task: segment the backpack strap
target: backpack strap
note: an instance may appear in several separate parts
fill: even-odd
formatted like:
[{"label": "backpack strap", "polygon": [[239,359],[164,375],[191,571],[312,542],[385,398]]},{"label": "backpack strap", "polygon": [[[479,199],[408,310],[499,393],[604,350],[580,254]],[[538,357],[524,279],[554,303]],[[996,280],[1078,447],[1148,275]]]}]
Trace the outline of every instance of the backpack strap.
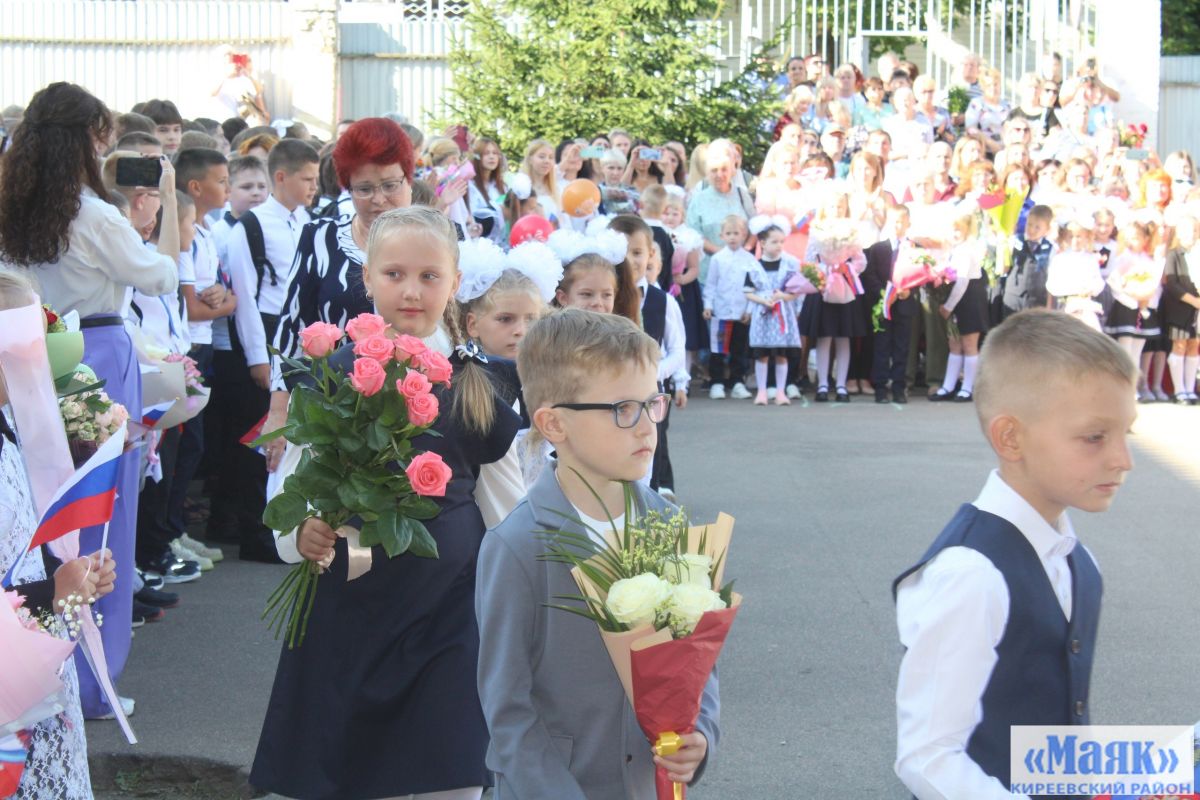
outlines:
[{"label": "backpack strap", "polygon": [[276,272],[266,255],[265,238],[260,222],[252,212],[246,212],[237,220],[243,225],[251,258],[254,265],[257,277],[256,298],[260,292],[265,277],[269,274],[271,286],[278,286],[278,281]]}]

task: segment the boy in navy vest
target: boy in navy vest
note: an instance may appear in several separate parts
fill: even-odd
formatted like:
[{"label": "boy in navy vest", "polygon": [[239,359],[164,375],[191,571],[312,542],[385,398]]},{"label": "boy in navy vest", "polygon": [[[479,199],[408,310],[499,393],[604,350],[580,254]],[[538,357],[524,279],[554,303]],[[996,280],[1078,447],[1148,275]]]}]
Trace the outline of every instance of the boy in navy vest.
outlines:
[{"label": "boy in navy vest", "polygon": [[920,800],[1009,798],[1011,725],[1072,725],[1088,723],[1090,678],[1101,599],[1101,578],[1091,554],[1079,545],[1066,512],[1068,506],[1091,512],[1107,511],[1132,464],[1126,438],[1135,417],[1137,368],[1113,340],[1060,312],[1033,310],[1014,315],[988,335],[981,357],[975,405],[984,432],[999,462],[977,499],[960,510],[917,563],[893,582],[900,640],[905,647],[897,688],[898,735],[896,773]]}]

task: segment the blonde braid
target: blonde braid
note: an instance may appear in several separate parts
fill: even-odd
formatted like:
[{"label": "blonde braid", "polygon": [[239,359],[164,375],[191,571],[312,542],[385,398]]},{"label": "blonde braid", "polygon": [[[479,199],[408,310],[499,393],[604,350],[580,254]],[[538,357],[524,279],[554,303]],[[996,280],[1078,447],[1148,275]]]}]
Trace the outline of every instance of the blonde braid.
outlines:
[{"label": "blonde braid", "polygon": [[[489,434],[495,421],[495,393],[487,371],[473,359],[465,359],[461,370],[455,380],[453,410],[457,418],[469,431],[482,435]],[[451,297],[443,314],[443,321],[453,346],[457,348],[466,341],[459,323],[460,311],[458,302]]]}]

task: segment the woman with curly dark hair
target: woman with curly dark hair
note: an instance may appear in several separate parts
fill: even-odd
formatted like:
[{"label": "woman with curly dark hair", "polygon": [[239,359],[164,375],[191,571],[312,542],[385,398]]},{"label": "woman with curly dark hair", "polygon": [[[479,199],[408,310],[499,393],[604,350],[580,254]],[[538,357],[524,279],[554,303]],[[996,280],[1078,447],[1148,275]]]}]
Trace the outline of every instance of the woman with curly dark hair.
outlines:
[{"label": "woman with curly dark hair", "polygon": [[[159,193],[165,222],[157,251],[147,248],[128,220],[108,200],[97,155],[107,149],[112,130],[110,113],[103,103],[79,86],[59,81],[36,93],[0,162],[0,262],[29,270],[43,300],[61,314],[78,311],[85,344],[83,361],[105,382],[105,391],[137,418],[142,408],[139,366],[122,318],[126,289],[131,286],[152,297],[176,290],[179,246],[173,170],[168,160],[159,157],[164,171],[158,186],[136,187],[150,194]],[[136,449],[121,458],[115,508],[108,532],[108,545],[117,564],[116,590],[97,602],[97,609],[110,621],[100,629],[112,682],[121,675],[129,650],[134,578],[134,536],[137,509],[140,450]],[[112,714],[90,669],[79,666],[83,714],[91,719]],[[99,550],[104,529],[97,527],[80,531],[80,550],[86,553]],[[121,700],[128,714],[133,701]]]}]

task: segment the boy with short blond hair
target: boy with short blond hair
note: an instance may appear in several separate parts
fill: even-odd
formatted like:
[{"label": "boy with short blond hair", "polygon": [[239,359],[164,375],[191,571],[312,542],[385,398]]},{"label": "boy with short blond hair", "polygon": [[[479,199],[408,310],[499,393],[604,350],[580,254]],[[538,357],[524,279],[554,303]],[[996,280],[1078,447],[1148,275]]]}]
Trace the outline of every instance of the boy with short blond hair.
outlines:
[{"label": "boy with short blond hair", "polygon": [[1066,512],[1068,506],[1091,512],[1107,511],[1132,464],[1126,437],[1135,418],[1137,369],[1122,347],[1077,319],[1056,311],[1032,310],[1017,314],[989,333],[982,352],[975,399],[980,423],[999,463],[977,499],[960,510],[917,563],[893,582],[900,640],[907,649],[900,668],[897,695],[898,740],[895,772],[918,798],[1010,799],[1010,738],[1012,725],[1087,725],[1090,711],[1089,687],[1103,583],[1091,553],[1079,545]]},{"label": "boy with short blond hair", "polygon": [[507,519],[485,536],[478,560],[476,610],[480,628],[479,693],[491,740],[486,763],[496,774],[496,800],[654,800],[654,766],[663,766],[675,782],[690,783],[698,779],[717,743],[719,711],[716,672],[709,677],[695,731],[684,736],[685,745],[674,757],[653,757],[593,621],[547,607],[578,591],[567,565],[542,560],[547,546],[539,531],[563,529],[582,534],[585,527],[561,515],[574,516],[598,532],[610,529],[610,515],[620,530],[624,517],[626,485],[633,489],[635,514],[673,508],[656,493],[636,483],[648,470],[655,450],[655,424],[663,418],[670,398],[657,389],[658,346],[629,319],[569,308],[536,322],[522,343],[517,366],[535,433],[553,444],[557,457]]}]

